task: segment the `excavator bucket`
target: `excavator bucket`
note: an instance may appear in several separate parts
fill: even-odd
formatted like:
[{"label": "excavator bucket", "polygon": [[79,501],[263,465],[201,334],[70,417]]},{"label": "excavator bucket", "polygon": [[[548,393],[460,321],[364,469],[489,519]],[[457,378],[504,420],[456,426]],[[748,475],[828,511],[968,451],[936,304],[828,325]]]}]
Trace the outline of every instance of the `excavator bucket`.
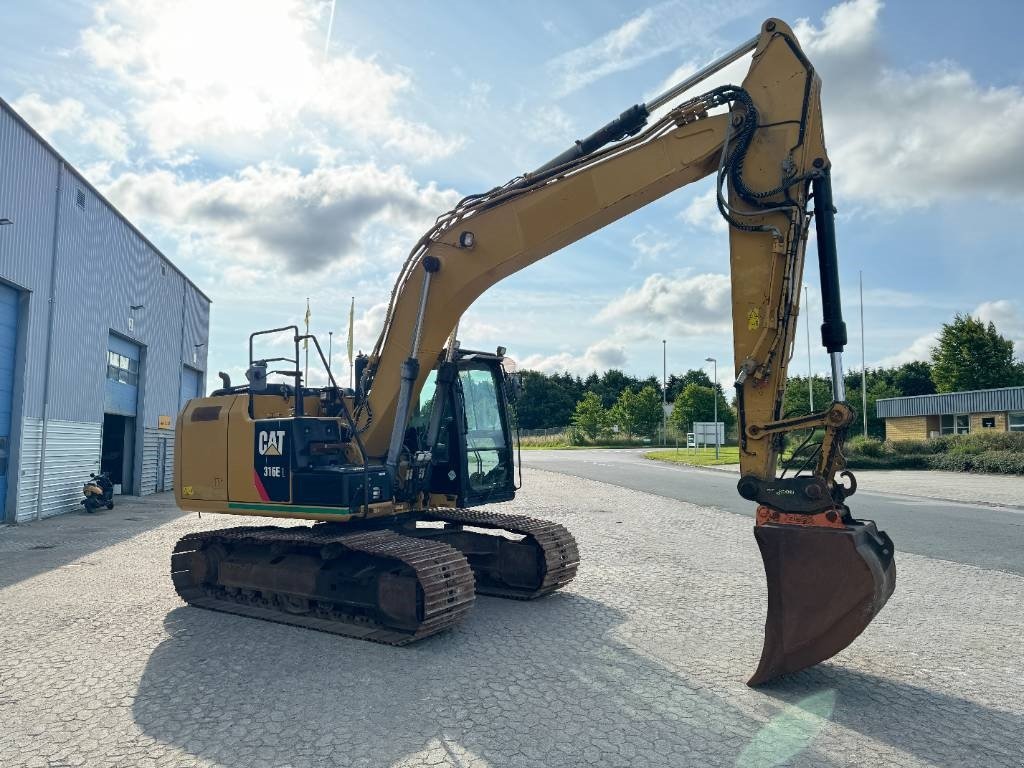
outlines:
[{"label": "excavator bucket", "polygon": [[764,644],[759,666],[747,685],[756,686],[782,675],[806,668],[831,657],[848,646],[868,625],[885,604],[895,588],[894,548],[891,539],[870,521],[843,522],[837,514],[802,516],[780,513],[761,507],[754,533],[761,552],[767,579],[768,605]]}]

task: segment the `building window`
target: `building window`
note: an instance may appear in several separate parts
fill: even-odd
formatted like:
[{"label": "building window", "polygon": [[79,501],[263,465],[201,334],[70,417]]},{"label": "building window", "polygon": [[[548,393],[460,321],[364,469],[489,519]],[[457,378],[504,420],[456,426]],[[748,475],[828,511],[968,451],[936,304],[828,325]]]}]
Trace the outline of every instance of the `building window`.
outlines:
[{"label": "building window", "polygon": [[1024,412],[1012,412],[1008,414],[1008,431],[1020,431],[1024,432]]},{"label": "building window", "polygon": [[108,351],[107,378],[110,380],[131,385],[132,386],[138,386],[138,361],[112,351]]},{"label": "building window", "polygon": [[983,417],[981,421],[983,428],[995,428],[995,417]]},{"label": "building window", "polygon": [[969,416],[965,414],[945,414],[940,417],[940,429],[942,435],[959,434],[968,434],[970,430]]}]

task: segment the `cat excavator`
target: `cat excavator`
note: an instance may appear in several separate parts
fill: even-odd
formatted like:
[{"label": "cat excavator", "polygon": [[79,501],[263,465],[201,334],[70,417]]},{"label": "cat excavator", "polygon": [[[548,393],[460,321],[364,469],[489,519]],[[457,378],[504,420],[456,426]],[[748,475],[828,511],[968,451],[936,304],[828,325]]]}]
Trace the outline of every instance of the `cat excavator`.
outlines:
[{"label": "cat excavator", "polygon": [[[753,38],[649,102],[635,105],[546,164],[493,189],[463,199],[416,242],[394,285],[380,337],[371,353],[356,358],[354,387],[339,387],[315,337],[292,325],[250,335],[247,384],[222,388],[188,403],[176,421],[175,497],[182,510],[316,521],[311,525],[246,526],[190,533],[177,542],[171,562],[173,584],[190,605],[396,645],[406,644],[448,629],[467,615],[477,593],[526,600],[549,594],[571,582],[581,561],[574,537],[561,524],[486,509],[515,497],[514,402],[519,387],[503,348],[490,352],[461,349],[458,321],[476,298],[502,279],[687,184],[715,175],[717,207],[729,226],[740,495],[756,505],[754,532],[767,578],[768,605],[763,650],[751,686],[829,659],[852,642],[885,604],[895,587],[894,544],[873,522],[854,518],[845,500],[857,489],[840,450],[855,413],[845,401],[841,354],[847,340],[841,312],[831,175],[823,134],[819,78],[788,25],[770,18]],[[813,221],[823,304],[822,341],[831,358],[833,403],[823,411],[802,416],[782,413],[783,393],[797,326],[805,250]],[[693,96],[695,86],[752,51],[751,63],[741,86],[724,85]],[[300,345],[312,342],[327,373],[326,386],[308,386],[299,365]],[[793,458],[804,460],[792,475],[778,467],[785,438],[804,438]],[[279,350],[282,336],[288,352],[260,358],[257,347]]]}]

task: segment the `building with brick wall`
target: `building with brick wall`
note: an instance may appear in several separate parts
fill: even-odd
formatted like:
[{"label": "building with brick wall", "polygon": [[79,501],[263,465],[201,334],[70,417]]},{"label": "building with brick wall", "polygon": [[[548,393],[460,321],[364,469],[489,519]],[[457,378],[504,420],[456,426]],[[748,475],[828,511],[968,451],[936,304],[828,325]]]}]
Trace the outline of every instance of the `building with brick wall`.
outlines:
[{"label": "building with brick wall", "polygon": [[876,402],[877,416],[885,420],[886,440],[925,439],[942,435],[961,434],[990,431],[1024,431],[1024,387],[1009,387],[1004,388],[881,399]]}]

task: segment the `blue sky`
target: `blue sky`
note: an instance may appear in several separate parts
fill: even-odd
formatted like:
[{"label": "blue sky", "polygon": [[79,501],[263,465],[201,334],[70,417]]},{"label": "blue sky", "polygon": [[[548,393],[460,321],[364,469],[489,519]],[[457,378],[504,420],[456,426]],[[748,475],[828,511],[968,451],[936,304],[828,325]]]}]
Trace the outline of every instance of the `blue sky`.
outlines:
[{"label": "blue sky", "polygon": [[[992,319],[1005,334],[1024,345],[1020,219],[1024,191],[1024,66],[1017,50],[1024,9],[1014,2],[750,2],[681,0],[665,2],[353,3],[331,2],[37,0],[4,4],[0,12],[4,41],[0,92],[213,298],[209,368],[241,374],[250,330],[300,321],[309,295],[315,332],[345,338],[349,297],[357,296],[356,346],[372,347],[396,269],[422,230],[454,201],[535,167],[619,113],[753,34],[770,14],[790,21],[822,75],[827,143],[833,160],[845,309],[852,334],[847,367],[859,366],[857,271],[864,270],[867,364],[923,359],[939,325],[961,311]],[[668,339],[669,369],[682,371],[717,356],[722,380],[731,378],[726,233],[703,182],[677,192],[496,286],[474,305],[461,327],[464,346],[506,346],[522,366],[582,373],[615,365],[641,376],[661,372],[661,339]],[[807,270],[813,335],[821,318],[814,272]],[[794,372],[807,371],[806,348],[800,343],[792,363]],[[828,358],[814,345],[812,367],[824,373]],[[726,76],[740,81],[746,65],[739,63]],[[337,344],[336,367],[346,368]]]}]

